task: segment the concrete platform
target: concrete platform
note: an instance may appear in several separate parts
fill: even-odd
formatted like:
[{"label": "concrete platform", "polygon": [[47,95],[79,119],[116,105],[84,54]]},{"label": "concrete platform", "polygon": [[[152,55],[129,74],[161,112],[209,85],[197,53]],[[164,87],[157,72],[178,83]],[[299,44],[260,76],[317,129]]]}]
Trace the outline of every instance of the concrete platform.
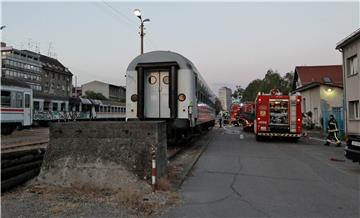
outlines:
[{"label": "concrete platform", "polygon": [[95,122],[85,122],[55,123],[50,126],[50,140],[38,180],[44,183],[66,187],[80,187],[84,186],[98,188],[122,188],[139,181],[151,182],[151,171],[152,149],[156,148],[157,176],[161,177],[166,174],[166,167],[167,163],[166,152],[167,148],[166,133],[166,123],[155,121],[144,122],[138,121],[127,122],[105,121],[99,121]]}]

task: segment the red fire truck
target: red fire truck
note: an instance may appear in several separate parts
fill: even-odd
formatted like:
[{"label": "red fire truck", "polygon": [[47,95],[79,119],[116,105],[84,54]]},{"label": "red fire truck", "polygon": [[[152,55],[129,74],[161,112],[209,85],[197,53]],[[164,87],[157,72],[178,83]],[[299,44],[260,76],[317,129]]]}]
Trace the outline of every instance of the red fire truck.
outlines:
[{"label": "red fire truck", "polygon": [[231,120],[231,124],[236,125],[240,124],[239,123],[239,119],[238,115],[240,110],[240,104],[238,103],[233,103],[231,106],[231,111],[230,116]]},{"label": "red fire truck", "polygon": [[282,95],[277,89],[273,89],[270,94],[258,94],[255,101],[255,114],[254,131],[256,135],[256,139],[259,140],[263,139],[265,137],[291,137],[296,141],[301,137],[302,133],[302,121],[301,102],[301,98],[300,94]]}]

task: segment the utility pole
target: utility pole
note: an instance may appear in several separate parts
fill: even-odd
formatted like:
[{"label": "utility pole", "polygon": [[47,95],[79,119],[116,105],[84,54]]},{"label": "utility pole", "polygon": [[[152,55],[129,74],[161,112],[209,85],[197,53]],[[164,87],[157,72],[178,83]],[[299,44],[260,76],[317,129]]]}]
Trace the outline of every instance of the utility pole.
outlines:
[{"label": "utility pole", "polygon": [[141,45],[141,54],[143,54],[143,50],[144,46],[143,48],[144,33],[144,25],[142,21],[140,27],[140,31]]},{"label": "utility pole", "polygon": [[141,22],[140,27],[140,33],[139,31],[141,42],[141,54],[143,54],[144,46],[143,39],[145,34],[144,31],[144,24],[145,22],[149,22],[151,20],[149,19],[142,20],[141,13],[142,12],[138,9],[135,9],[134,11],[134,15],[138,17],[139,18]]}]

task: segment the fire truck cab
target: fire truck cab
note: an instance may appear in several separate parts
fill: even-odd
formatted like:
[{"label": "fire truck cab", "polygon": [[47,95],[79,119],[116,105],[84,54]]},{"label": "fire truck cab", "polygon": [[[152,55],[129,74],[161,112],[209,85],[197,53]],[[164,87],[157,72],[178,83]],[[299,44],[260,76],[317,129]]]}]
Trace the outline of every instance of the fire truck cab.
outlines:
[{"label": "fire truck cab", "polygon": [[302,133],[302,122],[301,101],[301,97],[299,93],[287,95],[282,95],[276,88],[268,94],[259,93],[255,100],[255,112],[254,131],[256,135],[256,139],[259,140],[263,139],[265,137],[286,137],[293,138],[295,142],[301,137]]}]

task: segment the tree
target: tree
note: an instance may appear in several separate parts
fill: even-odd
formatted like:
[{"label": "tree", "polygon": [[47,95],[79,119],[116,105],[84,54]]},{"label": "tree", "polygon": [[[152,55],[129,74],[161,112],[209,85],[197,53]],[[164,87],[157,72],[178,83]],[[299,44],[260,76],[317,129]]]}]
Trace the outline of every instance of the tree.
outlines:
[{"label": "tree", "polygon": [[108,99],[101,93],[98,93],[93,91],[86,91],[85,93],[85,97],[91,99],[104,100]]},{"label": "tree", "polygon": [[244,91],[242,97],[243,101],[254,101],[258,92],[262,91],[263,81],[259,79],[256,79],[249,83],[249,84]]},{"label": "tree", "polygon": [[277,89],[282,93],[286,95],[291,91],[293,82],[294,74],[293,72],[289,72],[287,73],[282,77],[278,72],[271,69],[269,69],[265,75],[263,79],[258,79],[251,81],[247,87],[246,87],[242,93],[242,100],[245,101],[254,101],[258,92],[261,92],[268,93],[273,89]]},{"label": "tree", "polygon": [[242,98],[242,97],[244,90],[241,85],[238,85],[234,91],[232,95],[232,97],[236,99],[238,98]]},{"label": "tree", "polygon": [[224,110],[222,108],[222,105],[219,99],[217,98],[215,98],[215,107],[216,113],[217,115],[220,111]]}]

